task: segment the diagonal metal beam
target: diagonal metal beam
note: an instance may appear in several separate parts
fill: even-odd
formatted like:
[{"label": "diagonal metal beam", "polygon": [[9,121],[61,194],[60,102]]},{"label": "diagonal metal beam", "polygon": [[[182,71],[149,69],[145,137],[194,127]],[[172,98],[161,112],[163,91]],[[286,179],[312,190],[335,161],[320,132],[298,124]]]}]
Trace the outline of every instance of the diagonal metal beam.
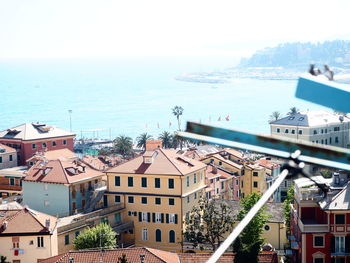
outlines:
[{"label": "diagonal metal beam", "polygon": [[305,75],[299,78],[295,96],[298,98],[302,99],[325,106],[336,110],[345,113],[350,113],[350,85],[346,85],[327,80],[323,80],[318,77],[316,77],[309,75]]},{"label": "diagonal metal beam", "polygon": [[318,165],[326,166],[350,171],[350,150],[332,146],[322,147],[306,142],[302,143],[298,141],[284,138],[261,135],[235,130],[205,125],[200,123],[188,122],[186,132],[178,132],[179,136],[193,140],[206,142],[225,146],[253,151],[279,157],[286,158],[290,157],[290,153],[300,149],[301,153],[298,159],[301,161]]}]

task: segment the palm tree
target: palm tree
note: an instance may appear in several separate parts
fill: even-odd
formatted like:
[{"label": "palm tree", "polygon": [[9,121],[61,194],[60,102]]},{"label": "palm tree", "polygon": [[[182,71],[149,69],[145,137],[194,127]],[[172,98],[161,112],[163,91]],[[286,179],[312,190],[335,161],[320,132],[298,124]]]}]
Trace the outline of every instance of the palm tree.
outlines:
[{"label": "palm tree", "polygon": [[278,121],[276,120],[280,119],[281,115],[282,114],[278,111],[274,111],[270,116],[270,121]]},{"label": "palm tree", "polygon": [[159,136],[158,139],[162,140],[162,144],[163,148],[168,149],[166,148],[171,148],[172,140],[172,135],[167,131],[162,132]]},{"label": "palm tree", "polygon": [[291,107],[289,112],[286,114],[289,116],[295,115],[295,114],[299,113],[299,109],[295,107]]},{"label": "palm tree", "polygon": [[172,113],[176,116],[178,123],[178,129],[180,132],[180,117],[183,113],[183,109],[184,110],[181,106],[176,106],[172,109]]},{"label": "palm tree", "polygon": [[133,145],[132,138],[128,137],[129,136],[120,135],[113,141],[114,143],[114,152],[118,154],[121,154],[123,157],[128,156],[133,154],[133,149],[132,151]]},{"label": "palm tree", "polygon": [[144,151],[146,148],[147,140],[149,140],[153,139],[152,135],[150,135],[146,133],[142,133],[141,135],[136,138],[137,143],[137,147],[142,148]]},{"label": "palm tree", "polygon": [[9,260],[8,262],[6,257],[1,255],[0,258],[0,263],[10,263]]}]

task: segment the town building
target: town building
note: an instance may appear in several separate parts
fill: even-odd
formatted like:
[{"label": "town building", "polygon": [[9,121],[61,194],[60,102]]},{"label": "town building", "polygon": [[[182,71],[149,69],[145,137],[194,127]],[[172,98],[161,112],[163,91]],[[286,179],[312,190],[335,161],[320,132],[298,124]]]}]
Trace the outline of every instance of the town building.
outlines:
[{"label": "town building", "polygon": [[240,200],[240,189],[239,191],[240,186],[239,181],[240,177],[235,173],[229,172],[212,165],[208,165],[206,172],[206,182],[207,186],[206,191],[206,198],[211,199],[216,198],[228,200]]},{"label": "town building", "polygon": [[2,169],[11,168],[17,166],[17,154],[16,149],[0,143],[0,170]]},{"label": "town building", "polygon": [[294,203],[291,210],[292,214],[291,223],[291,246],[293,253],[293,262],[310,263],[308,262],[319,263],[333,262],[336,263],[343,263],[350,262],[350,207],[349,202],[350,190],[349,175],[345,173],[335,173],[332,178],[326,179],[321,176],[314,176],[312,179],[322,185],[328,192],[323,192],[314,182],[307,178],[300,178],[295,180],[295,190]]},{"label": "town building", "polygon": [[210,155],[217,153],[218,153],[223,150],[222,149],[216,146],[212,145],[199,145],[201,146],[197,146],[191,147],[185,151],[184,151],[183,155],[187,157],[192,159],[201,160]]},{"label": "town building", "polygon": [[311,111],[301,112],[270,122],[271,135],[282,136],[287,138],[310,142],[315,144],[328,145],[349,148],[350,146],[349,134],[350,130],[350,120],[349,116],[332,113],[322,110],[318,111]]},{"label": "town building", "polygon": [[102,206],[102,199],[105,188],[105,181],[103,181],[104,173],[93,169],[83,163],[77,159],[53,160],[48,160],[44,159],[36,162],[28,171],[23,181],[23,203],[36,210],[60,217],[68,216],[83,211],[92,211],[101,199]]},{"label": "town building", "polygon": [[19,165],[25,165],[27,160],[34,155],[37,151],[55,150],[60,149],[67,148],[73,151],[73,141],[75,134],[66,131],[56,127],[41,123],[26,123],[15,127],[1,131],[0,132],[0,143],[4,144],[13,148],[17,150],[17,160]]},{"label": "town building", "polygon": [[15,202],[12,203],[0,205],[0,252],[1,256],[5,256],[7,260],[13,263],[36,263],[39,259],[43,259],[57,255],[57,227],[56,229],[57,220],[55,217],[21,206]]},{"label": "town building", "polygon": [[64,149],[53,150],[47,151],[49,150],[40,151],[36,152],[33,156],[26,160],[27,166],[30,167],[34,165],[37,161],[41,161],[46,160],[46,161],[53,160],[59,160],[57,159],[64,160],[73,160],[78,158],[77,154],[67,148],[62,148]]},{"label": "town building", "polygon": [[21,195],[22,193],[22,180],[25,176],[25,172],[27,171],[27,167],[25,166],[17,166],[12,168],[2,169],[0,171],[0,198],[6,198],[13,195]]},{"label": "town building", "polygon": [[196,160],[187,158],[181,155],[177,154],[175,150],[158,149],[154,151],[147,151],[140,156],[107,171],[108,183],[107,182],[106,200],[107,206],[112,206],[124,202],[127,213],[127,220],[134,222],[134,237],[136,246],[144,246],[156,248],[169,251],[181,251],[181,245],[183,241],[183,234],[185,217],[188,216],[192,208],[197,204],[199,199],[204,195],[206,186],[205,181],[205,173],[206,165]]}]

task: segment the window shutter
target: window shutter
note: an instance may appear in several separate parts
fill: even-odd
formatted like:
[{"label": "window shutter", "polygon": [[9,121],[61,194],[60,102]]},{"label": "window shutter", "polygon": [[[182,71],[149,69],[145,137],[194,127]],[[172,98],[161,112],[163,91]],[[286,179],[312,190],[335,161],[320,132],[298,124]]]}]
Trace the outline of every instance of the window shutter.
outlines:
[{"label": "window shutter", "polygon": [[151,222],[151,215],[149,211],[147,214],[147,221],[150,222]]},{"label": "window shutter", "polygon": [[334,253],[335,251],[335,238],[333,235],[331,238],[331,252]]},{"label": "window shutter", "polygon": [[178,216],[179,215],[175,214],[175,224],[178,224]]},{"label": "window shutter", "polygon": [[152,213],[152,221],[154,224],[155,220],[155,213]]},{"label": "window shutter", "polygon": [[345,239],[345,251],[346,253],[350,253],[350,236],[346,236]]},{"label": "window shutter", "polygon": [[169,223],[169,214],[166,214],[166,223]]},{"label": "window shutter", "polygon": [[161,216],[161,223],[164,223],[164,213],[162,213]]},{"label": "window shutter", "polygon": [[139,222],[142,222],[142,214],[143,213],[139,212]]}]

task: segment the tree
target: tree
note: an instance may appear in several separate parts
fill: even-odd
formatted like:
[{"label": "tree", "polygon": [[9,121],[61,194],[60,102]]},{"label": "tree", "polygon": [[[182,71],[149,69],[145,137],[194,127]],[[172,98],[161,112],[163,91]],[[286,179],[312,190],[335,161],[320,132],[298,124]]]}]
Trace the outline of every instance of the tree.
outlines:
[{"label": "tree", "polygon": [[288,189],[286,198],[284,202],[284,211],[286,223],[287,230],[286,232],[287,236],[290,235],[290,229],[291,219],[291,215],[290,204],[293,203],[294,197],[294,185],[293,185]]},{"label": "tree", "polygon": [[77,250],[93,248],[97,248],[101,247],[106,248],[112,248],[116,246],[116,232],[114,232],[110,225],[105,223],[102,223],[86,230],[82,233],[73,241],[74,247]]},{"label": "tree", "polygon": [[116,263],[130,263],[132,262],[128,261],[125,254],[122,254],[122,256],[118,258],[118,262]]},{"label": "tree", "polygon": [[288,116],[292,116],[298,113],[299,113],[299,109],[295,107],[291,107],[288,113],[287,114]]},{"label": "tree", "polygon": [[176,106],[172,109],[172,113],[176,116],[178,123],[178,128],[179,132],[181,130],[180,121],[180,117],[183,113],[184,109],[180,106]]},{"label": "tree", "polygon": [[270,121],[278,121],[276,120],[280,119],[281,115],[281,113],[277,111],[274,111],[270,116]]},{"label": "tree", "polygon": [[[258,256],[259,252],[264,240],[261,236],[264,226],[269,216],[265,214],[263,207],[258,212],[246,227],[245,227],[240,236],[242,247],[236,254],[237,262],[235,258],[235,263],[242,262],[244,261],[240,260],[245,258],[245,262],[258,262]],[[255,192],[241,200],[241,204],[242,208],[239,213],[237,217],[238,220],[241,221],[260,198],[262,196],[256,193]]]},{"label": "tree", "polygon": [[152,135],[150,135],[146,133],[142,133],[141,135],[136,138],[137,143],[137,147],[139,147],[143,149],[143,150],[147,150],[146,149],[147,140],[149,140],[153,139]]},{"label": "tree", "polygon": [[162,144],[163,148],[168,149],[166,148],[171,148],[172,144],[172,135],[167,131],[162,132],[159,136],[158,139],[162,140]]},{"label": "tree", "polygon": [[204,244],[210,245],[213,252],[220,245],[223,239],[225,239],[225,234],[233,229],[234,221],[229,207],[224,201],[220,200],[216,200],[200,199],[200,200],[197,206],[193,207],[189,217],[186,218],[186,225],[184,235],[185,239],[192,244],[195,249],[199,244],[202,249]]},{"label": "tree", "polygon": [[104,156],[108,156],[112,154],[112,151],[107,147],[105,147],[101,149],[98,151],[98,154]]},{"label": "tree", "polygon": [[114,152],[118,154],[121,154],[123,157],[128,156],[133,154],[133,149],[132,151],[133,145],[131,137],[120,135],[113,141],[114,143]]},{"label": "tree", "polygon": [[10,263],[9,260],[8,262],[6,257],[1,255],[0,258],[0,263]]}]

